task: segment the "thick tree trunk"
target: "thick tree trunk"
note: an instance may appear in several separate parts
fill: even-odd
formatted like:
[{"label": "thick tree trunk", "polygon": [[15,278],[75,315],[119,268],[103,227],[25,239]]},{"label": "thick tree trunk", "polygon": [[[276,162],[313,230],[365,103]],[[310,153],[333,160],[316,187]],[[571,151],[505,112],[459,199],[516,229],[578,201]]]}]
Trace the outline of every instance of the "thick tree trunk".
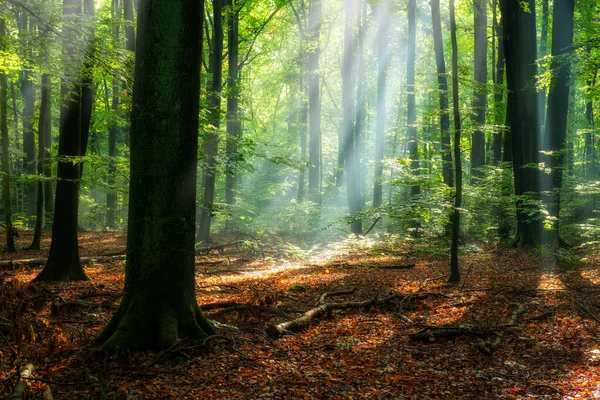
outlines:
[{"label": "thick tree trunk", "polygon": [[375,20],[378,25],[378,63],[377,86],[377,105],[375,149],[375,164],[373,194],[373,207],[381,207],[383,203],[383,165],[385,138],[386,114],[387,74],[390,58],[390,53],[388,45],[389,37],[389,17],[390,7],[389,0],[385,0],[377,7]]},{"label": "thick tree trunk", "polygon": [[320,203],[320,182],[321,160],[321,108],[319,74],[320,40],[320,34],[322,15],[322,0],[312,0],[309,10],[308,41],[309,41],[308,64],[309,110],[309,162],[308,191],[309,199],[316,203]]},{"label": "thick tree trunk", "polygon": [[472,178],[481,178],[483,175],[481,169],[485,164],[485,134],[481,127],[485,125],[486,117],[486,109],[487,103],[486,99],[487,67],[487,0],[474,0],[474,74],[475,88],[472,106],[474,114],[473,118],[474,132],[472,136],[471,161],[471,174]]},{"label": "thick tree trunk", "polygon": [[228,87],[227,94],[227,125],[226,162],[226,204],[230,206],[234,204],[237,179],[238,148],[240,135],[239,100],[238,76],[239,34],[239,30],[238,25],[239,15],[237,10],[235,10],[236,2],[231,0],[231,9],[228,13],[228,74],[227,83]]},{"label": "thick tree trunk", "polygon": [[510,119],[510,135],[517,211],[517,232],[513,245],[518,246],[535,245],[540,243],[541,235],[541,213],[537,204],[539,197],[539,173],[537,169],[540,134],[537,113],[537,95],[534,82],[537,74],[536,59],[535,3],[531,0],[524,1],[529,10],[524,10],[522,2],[515,0],[500,0],[504,26],[504,36],[507,82],[509,93],[507,113]]},{"label": "thick tree trunk", "polygon": [[202,314],[196,302],[194,252],[196,173],[197,165],[200,68],[203,3],[195,0],[156,0],[141,3],[138,18],[138,33],[133,100],[131,136],[131,171],[126,272],[124,296],[119,308],[97,339],[104,349],[156,349],[171,346],[179,337],[203,338],[215,332]]},{"label": "thick tree trunk", "polygon": [[554,0],[552,38],[552,59],[551,66],[553,79],[552,77],[548,99],[548,105],[546,127],[546,140],[548,156],[548,165],[551,169],[550,181],[547,188],[550,193],[550,201],[548,207],[549,216],[553,223],[553,234],[550,242],[560,241],[559,231],[560,215],[560,202],[566,146],[567,118],[569,109],[570,57],[572,52],[571,47],[573,43],[573,30],[574,0]]},{"label": "thick tree trunk", "polygon": [[[6,233],[6,251],[15,253],[14,230],[12,223],[12,206],[10,188],[10,175],[9,152],[9,142],[7,118],[7,75],[0,71],[0,137],[2,148],[2,170],[3,174],[2,178],[3,188],[4,214]],[[4,17],[0,16],[0,50],[4,50],[2,40],[6,34]]]},{"label": "thick tree trunk", "polygon": [[433,31],[434,49],[436,61],[438,87],[439,91],[439,103],[442,159],[442,167],[443,181],[447,186],[452,187],[454,183],[452,165],[452,153],[450,141],[450,122],[448,94],[448,87],[446,73],[440,13],[440,0],[431,0],[432,24]]},{"label": "thick tree trunk", "polygon": [[[416,0],[408,0],[408,23],[407,64],[407,132],[408,150],[411,161],[411,170],[416,179],[419,175],[419,159],[416,120],[416,97],[415,74],[416,42]],[[411,192],[413,196],[420,194],[420,186],[414,184],[411,188]]]},{"label": "thick tree trunk", "polygon": [[210,126],[204,131],[204,139],[203,162],[204,166],[203,177],[203,181],[204,193],[200,211],[197,241],[206,241],[210,240],[211,227],[213,210],[213,205],[215,197],[215,188],[218,146],[218,134],[220,129],[221,109],[222,71],[223,44],[224,34],[223,29],[222,0],[213,0],[213,30],[212,39],[213,43],[209,57],[209,71],[212,75],[211,86],[208,93],[208,114],[207,121]]},{"label": "thick tree trunk", "polygon": [[449,282],[456,283],[460,281],[460,275],[458,255],[458,248],[460,232],[460,209],[462,205],[462,165],[460,145],[461,131],[461,124],[459,104],[458,65],[458,50],[456,28],[455,9],[454,0],[450,0],[450,15],[452,51],[452,82],[453,104],[454,134],[454,141],[453,146],[454,150],[456,187],[454,208],[452,217],[451,248],[450,273]]},{"label": "thick tree trunk", "polygon": [[[82,83],[81,70],[64,75],[61,87],[62,103],[61,103],[57,177],[58,177],[55,202],[55,209],[52,230],[52,238],[49,256],[45,267],[34,280],[39,281],[62,281],[89,280],[80,263],[78,239],[78,216],[81,169],[82,141]],[[66,19],[72,21],[80,17],[81,11],[81,0],[63,0],[63,12]],[[73,64],[77,62],[76,55],[77,50],[66,41],[64,49],[66,68],[71,71],[75,71]],[[64,28],[67,37],[74,35],[73,28]]]}]

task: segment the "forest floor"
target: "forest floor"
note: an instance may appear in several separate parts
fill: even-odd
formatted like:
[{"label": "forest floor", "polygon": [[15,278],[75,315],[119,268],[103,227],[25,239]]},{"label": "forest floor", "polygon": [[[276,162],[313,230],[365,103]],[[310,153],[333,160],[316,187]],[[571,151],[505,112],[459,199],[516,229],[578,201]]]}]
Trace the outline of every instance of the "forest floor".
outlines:
[{"label": "forest floor", "polygon": [[[29,284],[42,267],[13,263],[0,269],[0,395],[11,395],[18,381],[19,369],[29,363],[35,367],[27,398],[82,399],[555,399],[600,398],[600,251],[592,246],[576,252],[578,263],[565,266],[541,251],[483,248],[461,256],[462,283],[447,285],[448,267],[447,257],[419,255],[409,245],[391,246],[367,240],[347,241],[303,251],[279,238],[228,238],[217,238],[223,246],[212,247],[197,257],[197,300],[216,323],[219,336],[204,342],[185,339],[163,352],[126,352],[110,355],[95,350],[94,337],[110,318],[119,302],[123,286],[124,260],[88,262],[85,269],[93,281],[85,283]],[[273,339],[265,333],[265,328],[298,317],[313,308],[322,294],[356,288],[352,294],[327,296],[323,303],[373,301],[374,306],[336,310],[312,321],[309,327]],[[81,256],[98,256],[125,250],[125,233],[81,233]],[[49,241],[47,231],[41,252],[0,253],[1,260],[33,259],[47,256]],[[23,233],[17,246],[26,247],[31,234]],[[382,301],[395,293],[393,301]]]}]

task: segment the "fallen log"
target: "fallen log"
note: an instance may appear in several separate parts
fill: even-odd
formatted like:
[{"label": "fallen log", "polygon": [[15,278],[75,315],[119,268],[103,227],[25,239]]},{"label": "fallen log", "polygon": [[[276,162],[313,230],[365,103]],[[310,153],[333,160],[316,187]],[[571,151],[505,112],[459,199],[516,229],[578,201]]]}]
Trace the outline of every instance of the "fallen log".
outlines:
[{"label": "fallen log", "polygon": [[360,308],[365,308],[375,306],[386,305],[396,301],[401,302],[408,298],[414,298],[411,294],[405,296],[394,294],[380,300],[376,298],[369,300],[354,302],[332,303],[327,303],[321,304],[314,308],[306,312],[298,318],[275,325],[269,323],[266,328],[266,334],[271,338],[278,338],[287,333],[294,332],[306,327],[314,320],[324,315],[330,314],[333,310],[342,310]]},{"label": "fallen log", "polygon": [[[12,267],[20,265],[31,267],[38,266],[46,264],[47,260],[46,258],[39,258],[35,259],[22,259],[8,260],[0,261],[0,268],[8,269],[6,267]],[[120,259],[125,259],[125,255],[107,255],[105,256],[85,257],[81,257],[80,260],[82,264],[91,264],[95,263],[115,260]]]},{"label": "fallen log", "polygon": [[24,399],[26,391],[28,386],[26,381],[32,376],[34,368],[33,364],[28,364],[20,369],[20,379],[14,390],[12,394],[8,399]]}]

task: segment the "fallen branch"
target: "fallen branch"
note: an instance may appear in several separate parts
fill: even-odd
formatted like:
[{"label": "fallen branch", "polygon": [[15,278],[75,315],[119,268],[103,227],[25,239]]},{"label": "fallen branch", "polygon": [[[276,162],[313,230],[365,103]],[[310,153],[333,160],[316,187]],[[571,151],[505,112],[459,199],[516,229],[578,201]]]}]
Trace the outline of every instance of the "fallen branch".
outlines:
[{"label": "fallen branch", "polygon": [[200,305],[201,310],[204,311],[208,311],[220,308],[227,308],[237,306],[241,304],[242,303],[234,302],[219,302],[215,303],[211,303]]},{"label": "fallen branch", "polygon": [[34,367],[32,364],[28,364],[20,369],[20,379],[14,390],[12,394],[8,399],[23,399],[28,386],[27,385],[26,380],[30,378],[33,373]]},{"label": "fallen branch", "polygon": [[[46,258],[39,258],[37,259],[22,259],[8,260],[0,261],[0,268],[4,268],[13,267],[20,265],[31,267],[38,266],[46,264],[47,260]],[[81,257],[80,260],[82,264],[92,264],[100,262],[110,261],[120,259],[125,259],[125,255],[104,255],[106,256],[86,257]]]},{"label": "fallen branch", "polygon": [[218,253],[222,253],[224,252],[226,248],[231,247],[237,246],[243,244],[244,240],[236,240],[234,241],[222,244],[214,245],[207,247],[202,247],[196,248],[195,253],[197,255],[204,255],[214,251],[217,251]]},{"label": "fallen branch", "polygon": [[341,295],[352,294],[357,290],[356,286],[355,288],[348,289],[332,292],[326,292],[320,295],[315,305],[316,306],[323,304],[328,297],[341,296]]},{"label": "fallen branch", "polygon": [[402,296],[397,294],[393,294],[384,299],[379,300],[376,298],[369,300],[355,302],[333,303],[328,303],[322,304],[306,312],[301,316],[293,320],[281,323],[277,325],[269,324],[266,329],[267,335],[272,338],[278,338],[286,333],[298,331],[307,326],[314,320],[335,310],[342,310],[360,308],[365,308],[375,306],[386,305],[396,301],[402,301],[410,296],[412,298],[413,295]]},{"label": "fallen branch", "polygon": [[372,268],[383,269],[391,269],[395,270],[408,269],[414,268],[416,265],[417,264],[407,264],[405,265],[382,265],[372,266]]},{"label": "fallen branch", "polygon": [[409,339],[419,341],[428,341],[437,339],[442,338],[449,338],[458,336],[479,334],[471,328],[455,327],[428,327],[421,331],[413,334],[409,335]]},{"label": "fallen branch", "polygon": [[600,324],[600,319],[594,314],[586,307],[582,304],[578,303],[576,303],[576,305],[595,321]]}]

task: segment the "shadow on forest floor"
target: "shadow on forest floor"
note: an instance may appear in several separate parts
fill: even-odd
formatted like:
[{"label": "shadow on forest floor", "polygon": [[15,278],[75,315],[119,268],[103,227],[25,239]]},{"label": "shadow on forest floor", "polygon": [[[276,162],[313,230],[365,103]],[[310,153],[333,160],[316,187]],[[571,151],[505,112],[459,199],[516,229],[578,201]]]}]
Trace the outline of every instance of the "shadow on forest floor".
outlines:
[{"label": "shadow on forest floor", "polygon": [[[93,338],[110,318],[121,297],[124,261],[86,266],[86,271],[94,280],[90,283],[36,285],[33,289],[27,285],[40,269],[17,265],[1,272],[0,329],[6,339],[0,340],[0,377],[3,394],[10,394],[16,384],[18,368],[30,362],[37,368],[30,388],[34,398],[42,398],[42,391],[48,385],[56,399],[147,399],[157,398],[254,399],[258,398],[371,399],[527,399],[592,398],[600,396],[600,270],[599,252],[588,250],[579,266],[561,266],[551,257],[532,250],[493,250],[461,257],[462,281],[459,285],[446,285],[448,264],[446,258],[418,257],[401,247],[389,249],[358,242],[303,254],[292,246],[233,246],[201,255],[197,260],[197,291],[199,304],[213,307],[205,313],[217,323],[218,333],[230,340],[215,339],[204,344],[184,339],[167,351],[103,355],[94,351]],[[265,335],[265,326],[296,318],[313,307],[321,294],[356,287],[355,293],[327,298],[328,303],[386,298],[390,293],[421,294],[403,302],[334,312],[314,321],[310,327],[274,340]],[[83,233],[82,255],[91,255],[124,248],[125,235],[121,233]],[[410,335],[421,332],[439,332],[441,327],[452,327],[458,334],[450,338],[412,340]],[[24,251],[14,256],[2,255],[2,259],[35,258]],[[47,254],[47,242],[37,258]],[[388,267],[413,265],[402,270]]]}]

